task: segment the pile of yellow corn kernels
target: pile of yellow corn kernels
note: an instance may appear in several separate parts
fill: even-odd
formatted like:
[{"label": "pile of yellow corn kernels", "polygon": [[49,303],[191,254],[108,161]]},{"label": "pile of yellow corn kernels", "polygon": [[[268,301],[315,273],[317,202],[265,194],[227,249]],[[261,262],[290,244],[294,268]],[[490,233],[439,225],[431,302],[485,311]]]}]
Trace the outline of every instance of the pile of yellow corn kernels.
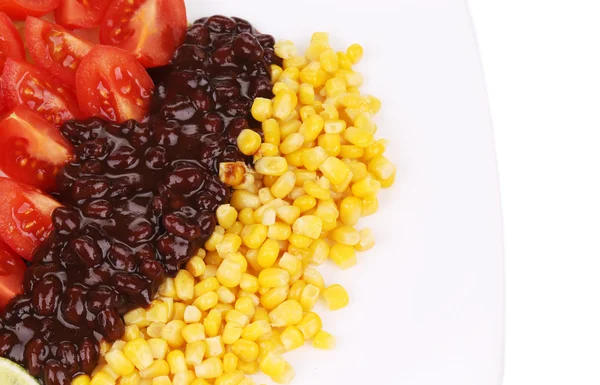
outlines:
[{"label": "pile of yellow corn kernels", "polygon": [[363,55],[362,46],[352,44],[346,52],[336,52],[330,47],[327,33],[315,33],[305,55],[299,55],[293,43],[284,40],[275,46],[276,54],[283,58],[283,67],[272,66],[274,99],[256,99],[252,109],[253,117],[263,124],[264,140],[253,130],[244,130],[237,140],[243,154],[254,156],[254,169],[248,170],[241,164],[222,164],[221,178],[235,189],[229,204],[220,206],[217,211],[218,226],[204,247],[174,279],[167,279],[150,308],[133,310],[125,316],[126,330],[124,340],[103,346],[103,359],[91,377],[80,376],[73,385],[250,385],[256,383],[248,375],[262,371],[278,383],[287,384],[294,378],[294,370],[281,354],[297,348],[310,339],[315,348],[330,349],[335,346],[335,337],[323,330],[320,316],[311,310],[321,297],[332,311],[342,308],[350,302],[346,290],[338,284],[327,285],[317,268],[328,259],[345,269],[357,264],[356,252],[370,249],[375,243],[371,229],[356,229],[359,218],[374,213],[378,207],[377,193],[394,182],[396,168],[384,155],[386,140],[375,140],[376,127],[372,117],[381,107],[378,99],[360,94],[363,77],[351,68]]}]

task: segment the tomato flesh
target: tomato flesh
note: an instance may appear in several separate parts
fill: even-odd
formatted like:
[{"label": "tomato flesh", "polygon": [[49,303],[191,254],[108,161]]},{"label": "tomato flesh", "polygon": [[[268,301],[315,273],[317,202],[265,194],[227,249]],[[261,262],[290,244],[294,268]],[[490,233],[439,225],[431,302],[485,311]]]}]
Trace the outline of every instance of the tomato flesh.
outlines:
[{"label": "tomato flesh", "polygon": [[0,0],[0,11],[4,12],[14,20],[23,20],[28,16],[38,16],[45,15],[59,6],[61,0]]},{"label": "tomato flesh", "polygon": [[113,122],[123,122],[130,119],[142,121],[146,118],[154,86],[152,80],[144,68],[135,58],[132,54],[119,48],[107,46],[97,45],[92,50],[82,61],[76,74],[76,86],[77,96],[81,110],[86,114],[100,117]]},{"label": "tomato flesh", "polygon": [[56,22],[61,25],[71,29],[78,28],[91,28],[99,26],[110,4],[111,0],[96,0],[92,1],[86,0],[63,0],[60,6],[55,11]]},{"label": "tomato flesh", "polygon": [[116,46],[133,53],[146,68],[154,67],[168,64],[175,50],[183,43],[187,27],[186,10],[184,0],[115,0],[110,4],[100,28],[100,43],[108,45]]},{"label": "tomato flesh", "polygon": [[10,300],[17,295],[23,293],[23,285],[26,266],[23,260],[7,245],[4,242],[0,241],[0,311],[4,309]]},{"label": "tomato flesh", "polygon": [[45,191],[53,191],[56,186],[56,176],[61,167],[72,158],[72,150],[70,145],[61,135],[58,128],[36,113],[23,106],[19,106],[3,120],[0,123],[0,169],[6,175],[20,182],[27,183]]},{"label": "tomato flesh", "polygon": [[12,109],[19,105],[25,105],[39,113],[51,122],[58,126],[68,120],[83,117],[78,107],[75,95],[62,84],[45,71],[22,60],[7,59],[2,75],[2,101],[7,109]]},{"label": "tomato flesh", "polygon": [[75,73],[83,57],[87,55],[94,45],[90,42],[79,37],[59,26],[34,17],[28,17],[26,21],[26,45],[34,61],[41,67],[71,88],[75,88]]},{"label": "tomato flesh", "polygon": [[61,205],[56,201],[35,188],[7,178],[0,178],[0,223],[0,239],[19,255],[27,260],[31,260],[37,248],[48,238],[52,231],[52,223],[51,216],[54,209]]},{"label": "tomato flesh", "polygon": [[7,59],[8,58],[25,59],[25,51],[23,43],[17,30],[8,15],[0,11],[0,71],[2,70]]}]

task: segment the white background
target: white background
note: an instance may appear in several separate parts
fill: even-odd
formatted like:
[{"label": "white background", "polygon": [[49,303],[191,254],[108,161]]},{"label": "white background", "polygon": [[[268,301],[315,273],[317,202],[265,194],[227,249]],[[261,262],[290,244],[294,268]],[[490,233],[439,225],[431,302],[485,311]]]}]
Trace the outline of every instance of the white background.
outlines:
[{"label": "white background", "polygon": [[507,306],[505,373],[505,385],[600,384],[600,79],[600,0],[469,0],[483,61],[490,101],[497,147],[505,226]]}]

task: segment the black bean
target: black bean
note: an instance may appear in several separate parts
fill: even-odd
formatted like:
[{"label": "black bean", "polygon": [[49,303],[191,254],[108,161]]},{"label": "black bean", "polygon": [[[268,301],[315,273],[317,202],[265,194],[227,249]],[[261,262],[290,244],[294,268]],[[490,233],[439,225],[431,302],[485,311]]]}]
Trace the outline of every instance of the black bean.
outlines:
[{"label": "black bean", "polygon": [[55,355],[58,360],[63,366],[71,376],[79,371],[78,350],[76,346],[70,342],[64,341],[59,344]]},{"label": "black bean", "polygon": [[79,353],[78,351],[79,364],[81,368],[84,372],[89,373],[95,368],[98,358],[99,354],[99,346],[98,342],[94,339],[90,337],[85,337],[79,345]]},{"label": "black bean", "polygon": [[264,53],[263,49],[259,41],[255,36],[248,32],[245,32],[238,35],[234,40],[232,46],[234,55],[240,59],[247,60],[253,62],[259,61],[263,57]]},{"label": "black bean", "polygon": [[96,242],[89,236],[83,236],[76,239],[72,241],[72,246],[75,252],[79,257],[83,263],[87,266],[91,267],[97,265],[102,262],[102,251]]},{"label": "black bean", "polygon": [[32,297],[33,308],[38,315],[45,316],[51,315],[55,312],[60,294],[62,293],[62,284],[59,279],[54,276],[47,276],[34,286]]},{"label": "black bean", "polygon": [[221,33],[224,32],[231,32],[235,31],[236,27],[236,22],[232,19],[228,17],[220,15],[210,16],[206,21],[206,25],[210,31]]},{"label": "black bean", "polygon": [[25,349],[25,361],[27,364],[27,369],[31,375],[37,377],[42,374],[43,366],[45,362],[48,358],[50,353],[50,349],[48,345],[42,341],[39,337],[28,342]]},{"label": "black bean", "polygon": [[70,288],[65,291],[62,297],[61,309],[65,320],[73,325],[78,325],[82,320],[84,316],[85,310],[85,303],[84,305],[85,293],[81,286],[75,286]]},{"label": "black bean", "polygon": [[46,364],[44,368],[44,381],[45,385],[69,385],[71,381],[71,376],[69,376],[66,370],[58,361],[54,360],[49,360]]},{"label": "black bean", "polygon": [[0,329],[0,356],[7,357],[8,354],[19,341],[16,335],[8,330],[4,330]]},{"label": "black bean", "polygon": [[121,318],[115,309],[104,309],[97,315],[96,320],[96,328],[97,332],[101,334],[108,342],[113,342],[119,339],[123,335],[125,328],[124,324]]}]

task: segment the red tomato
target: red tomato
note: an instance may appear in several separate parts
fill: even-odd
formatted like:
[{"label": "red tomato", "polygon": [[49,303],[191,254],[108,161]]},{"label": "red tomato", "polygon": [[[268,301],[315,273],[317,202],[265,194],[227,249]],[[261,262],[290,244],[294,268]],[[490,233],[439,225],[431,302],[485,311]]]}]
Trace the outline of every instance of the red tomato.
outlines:
[{"label": "red tomato", "polygon": [[23,258],[30,260],[38,246],[46,240],[52,231],[52,223],[51,216],[54,209],[60,206],[60,204],[34,187],[6,178],[0,178],[0,222],[0,240],[4,242]]},{"label": "red tomato", "polygon": [[184,0],[113,0],[102,22],[100,29],[100,43],[108,45],[116,46],[133,53],[143,65],[147,68],[165,65],[169,63],[175,50],[183,43],[187,27],[186,10]]},{"label": "red tomato", "polygon": [[33,65],[21,60],[7,59],[2,76],[2,101],[7,109],[12,109],[19,105],[24,104],[33,110],[39,113],[54,124],[59,125],[68,120],[82,117],[74,94],[62,84],[45,71]]},{"label": "red tomato", "polygon": [[110,4],[111,0],[95,0],[91,1],[87,0],[63,0],[60,6],[55,11],[55,18],[57,23],[68,28],[90,28],[99,26]]},{"label": "red tomato", "polygon": [[23,292],[23,283],[26,266],[23,260],[7,245],[4,242],[0,241],[0,312],[14,296]]},{"label": "red tomato", "polygon": [[61,0],[0,0],[0,11],[2,11],[9,15],[14,20],[23,20],[28,16],[40,16],[48,13],[59,6]]},{"label": "red tomato", "polygon": [[142,121],[147,115],[154,85],[150,77],[144,68],[135,58],[132,54],[119,48],[107,46],[97,45],[92,50],[81,62],[76,75],[76,86],[77,96],[81,110],[86,114],[100,117],[113,122],[121,122],[131,119]]},{"label": "red tomato", "polygon": [[18,181],[32,185],[46,191],[52,191],[55,187],[55,177],[60,168],[72,158],[72,150],[70,145],[62,136],[58,128],[36,113],[24,106],[19,106],[3,120],[0,123],[0,169],[8,176]]},{"label": "red tomato", "polygon": [[71,88],[75,88],[75,73],[83,57],[87,55],[94,45],[90,42],[79,37],[59,26],[34,17],[28,17],[26,21],[26,45],[34,61],[41,67]]},{"label": "red tomato", "polygon": [[9,17],[4,13],[0,11],[0,70],[1,72],[7,58],[25,59],[25,50],[20,36],[15,26]]}]

